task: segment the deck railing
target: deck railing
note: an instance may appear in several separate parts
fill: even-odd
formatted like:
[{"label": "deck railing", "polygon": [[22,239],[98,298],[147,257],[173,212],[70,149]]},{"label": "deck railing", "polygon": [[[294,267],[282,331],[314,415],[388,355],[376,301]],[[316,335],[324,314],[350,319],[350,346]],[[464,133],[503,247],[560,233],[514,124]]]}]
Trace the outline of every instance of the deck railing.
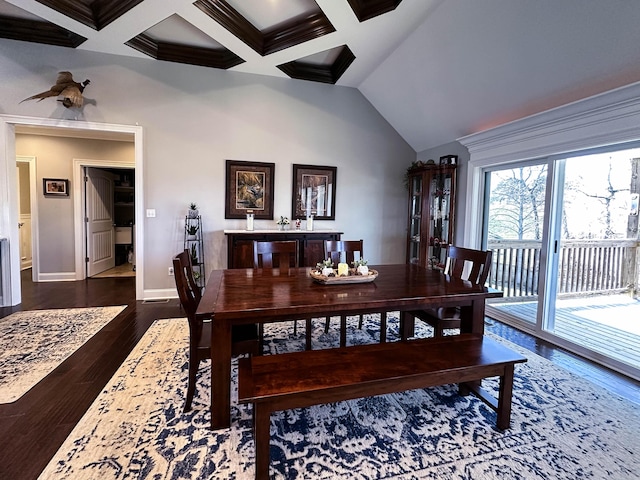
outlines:
[{"label": "deck railing", "polygon": [[[580,241],[563,241],[559,252],[558,265],[558,295],[565,296],[599,293],[618,293],[631,291],[635,295],[638,291],[638,283],[640,252],[640,242],[632,240],[582,240]],[[492,265],[488,280],[488,286],[502,290],[505,298],[534,297],[538,295],[538,282],[540,274],[541,241],[507,240],[491,240],[486,247],[493,252]]]}]

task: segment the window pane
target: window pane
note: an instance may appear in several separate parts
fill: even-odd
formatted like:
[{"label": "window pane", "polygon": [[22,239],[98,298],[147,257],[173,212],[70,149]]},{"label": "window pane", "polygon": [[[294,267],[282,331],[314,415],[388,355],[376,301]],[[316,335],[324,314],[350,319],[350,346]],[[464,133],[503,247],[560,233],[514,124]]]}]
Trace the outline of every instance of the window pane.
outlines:
[{"label": "window pane", "polygon": [[507,169],[488,173],[489,194],[487,209],[487,248],[493,252],[492,267],[489,278],[489,286],[503,291],[503,298],[490,301],[492,306],[509,305],[508,313],[513,316],[529,323],[536,323],[538,296],[538,284],[543,228],[547,170],[546,163]]}]

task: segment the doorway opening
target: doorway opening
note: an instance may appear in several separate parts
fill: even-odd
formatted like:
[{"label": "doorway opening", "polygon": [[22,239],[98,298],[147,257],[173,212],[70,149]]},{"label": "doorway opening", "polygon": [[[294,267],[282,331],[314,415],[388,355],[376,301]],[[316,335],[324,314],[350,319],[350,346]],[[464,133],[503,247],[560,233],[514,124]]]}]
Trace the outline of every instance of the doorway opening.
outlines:
[{"label": "doorway opening", "polygon": [[85,177],[85,188],[84,217],[86,221],[85,241],[86,259],[86,275],[91,278],[134,277],[136,272],[135,253],[135,168],[110,168],[84,167]]},{"label": "doorway opening", "polygon": [[[142,201],[143,195],[143,150],[142,127],[42,118],[36,118],[0,115],[0,169],[3,173],[0,177],[0,190],[3,200],[0,204],[0,231],[2,235],[1,283],[0,288],[2,294],[0,305],[13,306],[21,303],[21,259],[18,247],[20,243],[16,158],[16,133],[25,132],[44,132],[48,135],[71,138],[130,141],[134,144],[134,160],[126,167],[135,168],[135,216],[137,228],[135,232],[136,256],[136,299],[144,300],[143,274],[144,268],[143,219]],[[74,164],[71,191],[74,211],[81,211],[81,182],[76,181],[82,179],[81,170],[78,174]],[[71,271],[69,280],[82,280],[85,276],[83,248],[75,248],[74,262],[76,266],[75,274]],[[83,227],[74,221],[75,245],[82,245]],[[110,168],[123,165],[105,165]]]}]

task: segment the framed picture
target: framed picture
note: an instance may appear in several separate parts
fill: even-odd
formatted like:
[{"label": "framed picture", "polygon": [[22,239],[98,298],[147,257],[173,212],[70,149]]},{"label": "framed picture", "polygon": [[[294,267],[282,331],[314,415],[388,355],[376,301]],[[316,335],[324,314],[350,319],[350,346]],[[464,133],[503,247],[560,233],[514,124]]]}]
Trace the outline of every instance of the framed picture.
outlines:
[{"label": "framed picture", "polygon": [[45,196],[69,196],[69,179],[59,179],[43,178],[43,191]]},{"label": "framed picture", "polygon": [[225,218],[230,219],[246,218],[246,214],[253,213],[255,219],[273,219],[274,187],[274,179],[275,163],[268,163],[227,160],[226,167]]},{"label": "framed picture", "polygon": [[335,220],[335,214],[336,182],[337,167],[318,166],[293,164],[293,173],[292,212],[292,219],[303,219],[312,214],[316,220]]}]

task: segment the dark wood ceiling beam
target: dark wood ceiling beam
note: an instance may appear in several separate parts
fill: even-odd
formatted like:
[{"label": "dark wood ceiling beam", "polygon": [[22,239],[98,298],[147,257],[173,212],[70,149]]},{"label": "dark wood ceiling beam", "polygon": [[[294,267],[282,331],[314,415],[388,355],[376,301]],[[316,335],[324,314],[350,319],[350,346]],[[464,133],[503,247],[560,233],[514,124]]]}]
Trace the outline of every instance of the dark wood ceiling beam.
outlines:
[{"label": "dark wood ceiling beam", "polygon": [[400,4],[402,0],[347,0],[359,21],[362,22],[393,10]]},{"label": "dark wood ceiling beam", "polygon": [[86,38],[48,22],[26,19],[10,17],[0,17],[0,37],[15,40],[75,48],[84,42]]},{"label": "dark wood ceiling beam", "polygon": [[263,38],[262,33],[224,0],[198,0],[193,4],[257,52],[262,54],[263,50]]},{"label": "dark wood ceiling beam", "polygon": [[76,0],[37,0],[38,2],[91,28],[97,30],[95,17],[91,8],[84,3]]},{"label": "dark wood ceiling beam", "polygon": [[332,65],[322,65],[307,63],[300,61],[293,61],[278,66],[279,69],[292,78],[331,84],[335,84],[355,59],[354,55],[349,48],[345,45]]},{"label": "dark wood ceiling beam", "polygon": [[93,12],[97,22],[97,29],[100,30],[114,21],[142,2],[144,0],[105,0],[101,1],[94,1],[92,4]]},{"label": "dark wood ceiling beam", "polygon": [[313,81],[322,83],[335,84],[330,68],[321,65],[309,64],[298,61],[293,61],[278,66],[278,68],[290,77],[295,79]]},{"label": "dark wood ceiling beam", "polygon": [[106,0],[89,2],[85,2],[81,0],[37,0],[38,2],[71,18],[85,25],[98,31],[118,18],[135,6],[144,0]]},{"label": "dark wood ceiling beam", "polygon": [[217,49],[187,46],[168,42],[157,42],[147,35],[141,34],[125,43],[129,46],[155,59],[160,60],[193,65],[223,69],[227,69],[244,62],[244,60],[227,49]]},{"label": "dark wood ceiling beam", "polygon": [[335,84],[342,75],[348,68],[356,58],[352,51],[347,47],[349,46],[344,45],[341,52],[331,66],[332,75],[335,80],[334,82]]},{"label": "dark wood ceiling beam", "polygon": [[271,29],[265,30],[264,35],[264,50],[263,55],[265,55],[297,45],[335,31],[335,29],[324,14],[320,11],[311,13],[307,15],[295,18]]},{"label": "dark wood ceiling beam", "polygon": [[261,32],[224,0],[197,0],[194,5],[211,17],[259,54],[264,56],[316,38],[336,30],[321,10],[294,18]]}]

